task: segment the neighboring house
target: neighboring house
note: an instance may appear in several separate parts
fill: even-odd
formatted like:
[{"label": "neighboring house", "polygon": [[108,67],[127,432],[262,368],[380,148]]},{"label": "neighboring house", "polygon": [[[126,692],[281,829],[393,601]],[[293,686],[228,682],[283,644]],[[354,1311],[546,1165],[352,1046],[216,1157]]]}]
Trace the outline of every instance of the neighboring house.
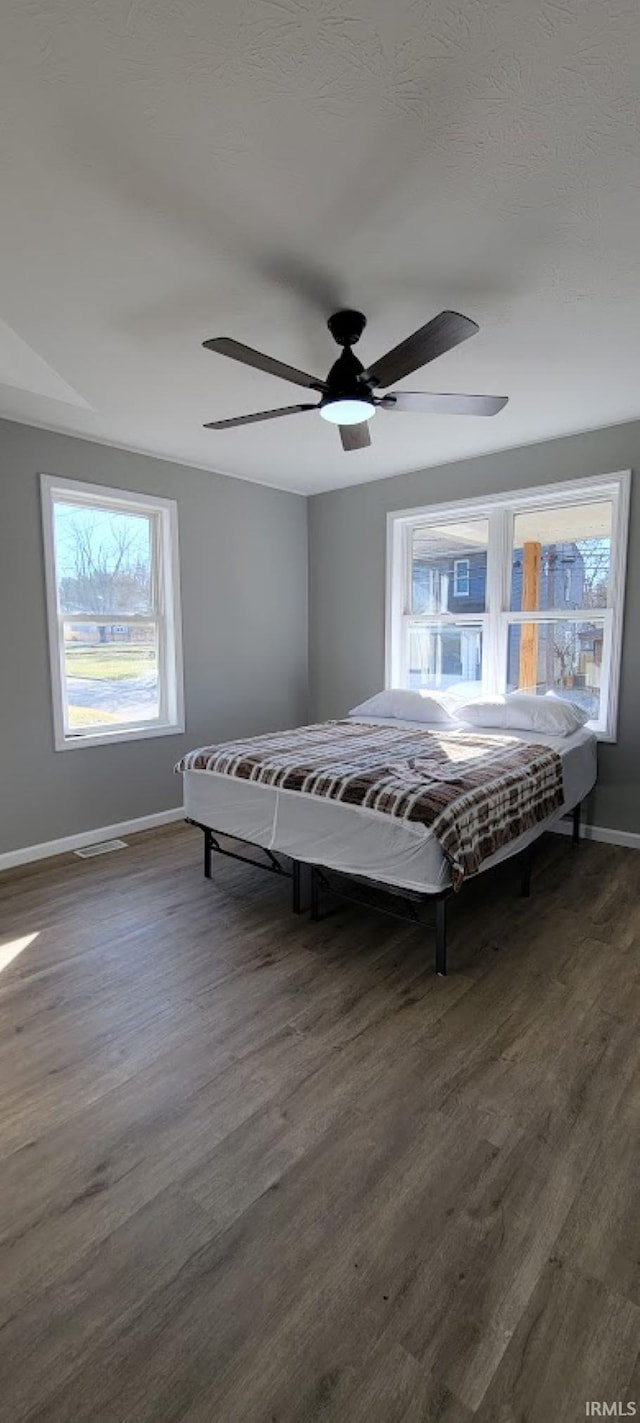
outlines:
[{"label": "neighboring house", "polygon": [[[540,628],[538,648],[538,685],[542,690],[549,686],[579,690],[599,687],[602,652],[602,630],[589,624],[585,608],[602,605],[604,594],[577,543],[569,542],[541,546],[537,611],[576,608],[581,624],[554,622]],[[485,607],[487,552],[465,549],[457,556],[415,558],[413,566],[412,602],[415,613],[460,615],[483,614]],[[482,634],[479,626],[451,623],[413,632],[410,641],[410,683],[415,686],[434,684],[442,687],[462,683],[478,684],[481,679]],[[513,627],[508,643],[508,682],[513,689],[520,685],[520,628]],[[513,550],[511,611],[522,611],[523,548]]]},{"label": "neighboring house", "polygon": [[[412,607],[416,613],[474,614],[484,612],[486,580],[486,550],[468,552],[465,548],[458,557],[450,555],[439,558],[414,559],[413,568]],[[418,631],[410,637],[410,683],[417,687],[430,683],[443,687],[457,683],[477,684],[481,677],[481,629],[477,626],[460,627],[443,625],[428,632]]]},{"label": "neighboring house", "polygon": [[[590,624],[585,609],[603,605],[605,598],[604,586],[598,583],[597,572],[598,553],[597,546],[591,551],[591,565],[576,542],[541,546],[538,610],[542,612],[552,609],[577,609],[577,623],[558,621],[539,628],[538,671],[538,686],[542,689],[549,687],[587,693],[581,698],[591,711],[589,689],[597,695],[600,683],[603,638],[602,627]],[[522,611],[523,550],[514,550],[512,581],[512,611]],[[520,629],[514,629],[509,641],[508,680],[511,687],[518,688],[520,665]]]},{"label": "neighboring house", "polygon": [[[540,611],[551,609],[583,608],[585,599],[585,579],[586,571],[584,557],[575,542],[542,546],[538,606]],[[516,549],[513,556],[512,571],[512,592],[511,607],[513,611],[521,611],[523,572],[523,549]]]},{"label": "neighboring house", "polygon": [[452,556],[439,559],[415,560],[413,566],[413,609],[417,612],[471,613],[484,611],[486,578],[486,551],[466,553],[457,559]]}]

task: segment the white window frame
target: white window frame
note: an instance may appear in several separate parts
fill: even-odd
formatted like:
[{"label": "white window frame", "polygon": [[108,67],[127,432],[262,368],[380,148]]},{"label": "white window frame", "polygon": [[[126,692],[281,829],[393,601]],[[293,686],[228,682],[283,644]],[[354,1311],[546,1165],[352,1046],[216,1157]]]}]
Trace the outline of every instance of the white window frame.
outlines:
[{"label": "white window frame", "polygon": [[[454,560],[453,567],[454,576],[453,583],[453,596],[456,598],[470,596],[470,558],[460,558]],[[459,569],[464,565],[466,570],[465,576],[466,588],[462,591],[458,588]]]},{"label": "white window frame", "polygon": [[[601,719],[587,723],[601,741],[615,742],[617,729],[629,515],[631,472],[627,471],[573,480],[473,499],[392,512],[387,515],[387,540],[385,686],[391,687],[407,686],[408,624],[481,624],[483,633],[483,675],[481,691],[487,696],[506,692],[508,626],[533,621],[594,621],[602,624],[605,632],[601,687]],[[510,611],[513,521],[517,513],[567,504],[590,503],[600,500],[612,503],[611,563],[607,607],[601,610],[547,610],[535,614]],[[489,520],[485,613],[442,612],[431,616],[411,612],[411,573],[412,539],[415,528],[453,521]]]},{"label": "white window frame", "polygon": [[[179,734],[185,731],[177,505],[174,500],[40,474],[44,549],[44,561],[55,749],[66,750]],[[151,721],[123,723],[118,730],[111,724],[70,731],[66,726],[63,629],[70,616],[59,609],[55,562],[54,505],[57,499],[83,507],[96,507],[152,517],[156,606],[152,617],[142,614],[72,614],[72,622],[117,625],[156,622],[158,629],[159,717]]]}]

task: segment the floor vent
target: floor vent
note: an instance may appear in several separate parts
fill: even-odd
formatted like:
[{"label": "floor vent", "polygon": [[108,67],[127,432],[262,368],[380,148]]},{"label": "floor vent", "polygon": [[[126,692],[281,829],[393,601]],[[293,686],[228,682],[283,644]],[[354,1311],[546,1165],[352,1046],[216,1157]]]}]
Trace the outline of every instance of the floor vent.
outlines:
[{"label": "floor vent", "polygon": [[76,856],[83,858],[89,858],[100,855],[109,853],[123,848],[127,848],[127,842],[120,839],[113,839],[107,841],[101,842],[78,849],[73,852]]}]

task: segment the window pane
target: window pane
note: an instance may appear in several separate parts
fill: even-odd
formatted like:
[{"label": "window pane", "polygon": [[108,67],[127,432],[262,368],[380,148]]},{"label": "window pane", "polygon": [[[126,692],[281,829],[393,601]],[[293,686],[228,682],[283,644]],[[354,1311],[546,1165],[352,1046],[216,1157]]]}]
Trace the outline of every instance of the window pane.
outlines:
[{"label": "window pane", "polygon": [[421,688],[447,690],[462,695],[479,693],[482,674],[482,625],[445,623],[428,625],[409,625],[409,666],[408,687],[417,689]]},{"label": "window pane", "polygon": [[64,631],[64,660],[68,725],[70,732],[105,725],[143,722],[159,718],[159,695],[156,629],[153,624],[117,625],[76,624],[67,621]]},{"label": "window pane", "polygon": [[596,622],[559,620],[510,626],[508,642],[508,691],[523,690],[544,694],[550,689],[560,696],[577,703],[588,711],[590,718],[600,720],[600,694],[604,631],[603,625]]},{"label": "window pane", "polygon": [[454,560],[454,597],[470,595],[470,559],[466,558]]},{"label": "window pane", "polygon": [[435,614],[443,612],[484,612],[485,604],[488,535],[489,526],[487,519],[455,522],[414,529],[412,537],[411,609],[414,613]]},{"label": "window pane", "polygon": [[54,509],[54,525],[56,578],[60,611],[67,613],[79,612],[87,614],[148,613],[152,611],[152,520],[148,516],[92,506],[84,507],[55,500]]},{"label": "window pane", "polygon": [[612,515],[612,504],[606,500],[589,504],[559,506],[516,514],[514,522],[514,539],[512,560],[511,605],[512,611],[557,610],[606,608],[610,570]]}]

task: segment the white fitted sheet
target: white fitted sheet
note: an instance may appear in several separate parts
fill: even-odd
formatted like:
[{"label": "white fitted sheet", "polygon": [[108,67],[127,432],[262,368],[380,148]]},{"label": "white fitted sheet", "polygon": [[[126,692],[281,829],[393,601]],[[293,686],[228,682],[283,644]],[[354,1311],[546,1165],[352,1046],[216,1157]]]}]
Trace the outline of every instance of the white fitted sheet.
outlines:
[{"label": "white fitted sheet", "polygon": [[[283,853],[296,859],[405,888],[437,893],[451,883],[449,864],[429,827],[401,821],[381,813],[301,793],[250,783],[216,772],[188,770],[184,774],[184,798],[187,817],[220,832]],[[597,771],[597,742],[594,734],[584,728],[566,737],[544,736],[538,733],[507,733],[522,743],[543,744],[557,750],[562,757],[564,780],[564,807],[501,850],[484,863],[482,871],[518,853],[584,798],[595,783]],[[410,726],[414,723],[396,721],[388,724]],[[422,731],[429,728],[423,723],[415,723]],[[368,718],[383,723],[386,719]]]}]

